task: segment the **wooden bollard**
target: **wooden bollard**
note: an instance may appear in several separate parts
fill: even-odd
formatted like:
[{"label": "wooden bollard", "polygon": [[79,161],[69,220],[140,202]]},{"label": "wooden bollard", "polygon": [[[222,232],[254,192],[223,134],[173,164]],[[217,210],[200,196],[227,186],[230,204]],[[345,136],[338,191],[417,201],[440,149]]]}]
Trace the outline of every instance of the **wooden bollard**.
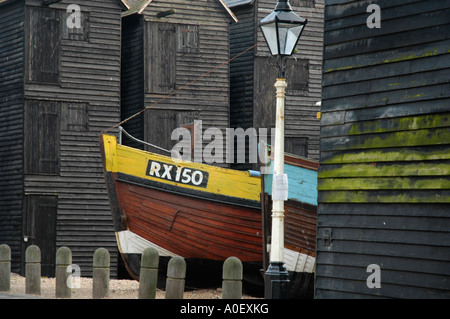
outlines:
[{"label": "wooden bollard", "polygon": [[30,294],[41,295],[41,252],[39,247],[35,245],[30,245],[26,250],[25,256],[26,266],[25,270],[26,282],[26,291],[25,289],[26,294]]},{"label": "wooden bollard", "polygon": [[3,245],[0,245],[0,292],[9,292],[10,290],[10,283],[11,261],[11,251],[9,246],[5,244],[1,244]]},{"label": "wooden bollard", "polygon": [[186,267],[186,263],[184,259],[180,256],[176,256],[171,258],[168,264],[166,286],[166,292],[165,299],[183,299],[185,284]]},{"label": "wooden bollard", "polygon": [[230,257],[226,259],[223,265],[223,271],[222,294],[222,299],[242,299],[242,289],[243,267],[241,261],[235,257]]},{"label": "wooden bollard", "polygon": [[71,298],[72,294],[72,287],[68,285],[68,280],[71,275],[68,271],[70,271],[69,267],[71,266],[72,262],[72,254],[71,250],[67,247],[62,247],[57,250],[56,256],[56,266],[55,275],[56,285],[55,294],[56,298]]},{"label": "wooden bollard", "polygon": [[138,299],[156,299],[156,291],[158,276],[159,255],[157,250],[154,248],[148,248],[143,251],[141,258],[141,264],[139,278],[139,288]]},{"label": "wooden bollard", "polygon": [[95,252],[93,258],[93,298],[96,299],[107,297],[109,294],[110,267],[110,256],[108,250],[104,248],[98,248]]}]

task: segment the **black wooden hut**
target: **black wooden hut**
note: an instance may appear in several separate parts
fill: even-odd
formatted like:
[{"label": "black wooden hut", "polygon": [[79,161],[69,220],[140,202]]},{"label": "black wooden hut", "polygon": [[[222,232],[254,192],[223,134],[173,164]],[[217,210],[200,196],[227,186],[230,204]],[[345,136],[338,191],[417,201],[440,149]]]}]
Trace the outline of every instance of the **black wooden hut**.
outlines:
[{"label": "black wooden hut", "polygon": [[[230,55],[233,57],[256,44],[257,46],[232,61],[230,65],[230,125],[234,128],[275,128],[275,91],[274,84],[278,75],[278,67],[275,59],[270,54],[262,33],[257,23],[274,10],[277,0],[225,0],[240,21],[230,26]],[[297,51],[287,61],[286,77],[288,86],[286,90],[285,123],[285,151],[291,153],[318,160],[319,156],[319,121],[316,114],[320,109],[318,103],[321,99],[323,19],[323,0],[289,0],[293,10],[308,21],[297,46]]]},{"label": "black wooden hut", "polygon": [[[177,141],[170,140],[173,129],[202,120],[203,131],[209,127],[224,129],[229,127],[229,65],[218,66],[227,62],[229,58],[229,23],[237,20],[223,0],[206,0],[200,1],[180,0],[168,1],[154,0],[152,1],[128,1],[130,9],[123,14],[122,49],[122,99],[121,114],[123,120],[150,106],[147,111],[123,124],[124,129],[135,137],[170,150]],[[142,147],[129,140],[124,137],[124,143],[138,147]],[[201,79],[200,77],[216,67],[220,67]]]},{"label": "black wooden hut", "polygon": [[109,248],[111,255],[111,275],[116,277],[118,256],[98,145],[98,135],[104,129],[118,122],[120,118],[120,61],[121,11],[127,8],[123,1],[113,0],[79,1],[2,0],[0,4],[0,229],[0,242],[10,245],[12,252],[12,271],[24,273],[24,251],[31,243],[41,247],[42,259],[42,275],[50,276],[54,275],[55,251],[63,245],[72,249],[73,263],[79,265],[82,276],[92,273],[92,255],[98,247]]},{"label": "black wooden hut", "polygon": [[423,1],[365,1],[327,0],[325,10],[324,61],[320,161],[318,188],[319,192],[316,285],[315,297],[320,298],[355,298],[368,297],[399,298],[450,298],[450,83],[450,1],[435,0]]}]

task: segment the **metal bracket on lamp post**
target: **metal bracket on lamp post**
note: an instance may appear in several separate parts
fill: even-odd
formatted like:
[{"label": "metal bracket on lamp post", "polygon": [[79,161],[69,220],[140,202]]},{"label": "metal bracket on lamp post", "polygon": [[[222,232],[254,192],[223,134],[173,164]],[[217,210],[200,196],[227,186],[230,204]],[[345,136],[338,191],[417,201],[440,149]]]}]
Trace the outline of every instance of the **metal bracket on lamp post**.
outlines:
[{"label": "metal bracket on lamp post", "polygon": [[286,77],[286,66],[287,66],[285,57],[280,55],[280,56],[277,57],[277,63],[279,72],[278,77],[279,78],[285,79]]}]

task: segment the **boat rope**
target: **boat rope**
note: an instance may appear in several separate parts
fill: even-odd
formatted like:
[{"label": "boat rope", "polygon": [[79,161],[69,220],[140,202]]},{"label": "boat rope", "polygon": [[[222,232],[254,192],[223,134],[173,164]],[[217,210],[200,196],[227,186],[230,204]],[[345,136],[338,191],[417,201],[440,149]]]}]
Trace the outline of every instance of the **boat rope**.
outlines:
[{"label": "boat rope", "polygon": [[118,127],[143,113],[149,109],[160,103],[181,91],[187,88],[203,78],[225,65],[229,63],[240,56],[261,44],[265,40],[262,40],[238,54],[231,58],[225,62],[215,67],[183,86],[157,101],[149,106],[146,107],[140,111],[134,114],[115,125],[103,131],[102,130],[102,134],[109,132],[109,131]]},{"label": "boat rope", "polygon": [[171,154],[172,152],[168,150],[153,144],[138,139],[130,134],[121,126],[119,126],[119,144],[122,144],[122,133],[124,133],[127,137],[136,142],[141,143],[148,146],[155,148],[168,153]]}]

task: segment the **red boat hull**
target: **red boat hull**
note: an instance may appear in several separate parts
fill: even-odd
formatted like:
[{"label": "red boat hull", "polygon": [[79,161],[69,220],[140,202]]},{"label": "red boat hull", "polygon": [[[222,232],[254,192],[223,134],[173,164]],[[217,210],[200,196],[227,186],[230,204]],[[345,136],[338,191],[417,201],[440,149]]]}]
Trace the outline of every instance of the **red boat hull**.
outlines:
[{"label": "red boat hull", "polygon": [[232,255],[243,261],[262,261],[262,238],[261,213],[259,209],[228,204],[207,199],[201,199],[178,193],[174,190],[170,192],[151,187],[125,181],[123,177],[119,178],[113,174],[114,183],[121,212],[126,218],[127,229],[133,233],[142,237],[156,245],[185,258],[224,260]]},{"label": "red boat hull", "polygon": [[[261,212],[259,206],[245,201],[236,206],[219,197],[213,198],[200,198],[198,194],[186,194],[184,189],[179,190],[158,184],[154,184],[121,174],[106,172],[106,180],[110,196],[114,226],[117,234],[128,232],[145,239],[151,246],[160,248],[159,277],[158,287],[164,289],[168,261],[174,255],[182,256],[187,263],[186,288],[203,288],[220,287],[222,282],[222,268],[224,260],[231,256],[239,258],[243,264],[243,290],[257,296],[262,296],[264,281],[262,274],[262,231]],[[141,253],[129,252],[121,246],[121,255],[128,273],[135,279],[139,279]]]}]

